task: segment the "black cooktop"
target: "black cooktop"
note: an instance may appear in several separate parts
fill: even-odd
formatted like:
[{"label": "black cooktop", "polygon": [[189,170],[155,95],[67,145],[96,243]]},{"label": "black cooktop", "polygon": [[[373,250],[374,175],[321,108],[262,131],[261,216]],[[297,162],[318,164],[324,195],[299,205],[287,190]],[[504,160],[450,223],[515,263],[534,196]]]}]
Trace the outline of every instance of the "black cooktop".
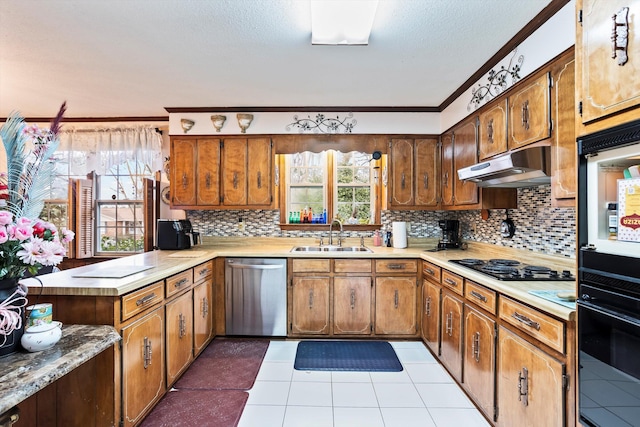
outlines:
[{"label": "black cooktop", "polygon": [[449,261],[457,264],[462,265],[500,280],[509,281],[569,281],[576,280],[569,270],[565,270],[559,272],[548,267],[523,264],[516,260],[504,259],[492,259],[488,260],[472,259],[458,259]]}]

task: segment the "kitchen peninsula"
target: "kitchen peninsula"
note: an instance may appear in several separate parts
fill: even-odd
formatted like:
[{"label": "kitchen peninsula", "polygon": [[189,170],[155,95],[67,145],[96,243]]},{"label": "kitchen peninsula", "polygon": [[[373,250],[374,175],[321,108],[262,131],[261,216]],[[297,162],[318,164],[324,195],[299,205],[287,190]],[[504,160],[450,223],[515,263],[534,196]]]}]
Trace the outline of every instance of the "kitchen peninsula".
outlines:
[{"label": "kitchen peninsula", "polygon": [[[316,265],[326,263],[331,269],[325,276],[329,287],[340,274],[333,265],[368,265],[369,271],[357,275],[371,277],[371,331],[357,337],[369,337],[418,340],[422,338],[452,374],[472,345],[459,345],[457,354],[447,360],[441,358],[441,352],[446,346],[445,336],[454,328],[454,319],[425,292],[431,286],[437,287],[444,302],[446,295],[456,297],[463,312],[489,310],[482,315],[494,322],[494,331],[499,326],[501,336],[526,347],[535,346],[534,356],[543,355],[561,367],[560,379],[553,371],[550,379],[562,385],[553,396],[560,409],[554,416],[566,419],[570,425],[575,420],[573,388],[575,310],[533,295],[529,291],[573,291],[574,281],[501,281],[449,261],[464,258],[512,258],[575,274],[575,260],[538,254],[489,244],[470,242],[467,250],[426,251],[434,242],[421,239],[411,240],[407,249],[374,247],[369,240],[364,243],[372,252],[292,252],[292,247],[319,245],[314,238],[214,238],[204,237],[203,245],[184,251],[155,251],[42,276],[43,295],[53,302],[61,321],[75,324],[81,316],[86,323],[107,324],[115,327],[122,337],[122,345],[108,352],[109,367],[96,380],[113,401],[106,402],[105,418],[116,424],[137,425],[172,385],[215,335],[225,335],[224,258],[229,257],[287,257],[290,268],[294,263]],[[400,300],[400,311],[412,311],[413,330],[408,333],[396,334],[378,330],[375,299],[377,284],[388,283],[386,269],[400,263],[417,265],[417,271],[391,274],[404,277],[403,283],[414,283],[409,309],[401,310],[406,299],[396,297],[396,310]],[[535,392],[542,382],[542,376],[539,381],[529,383],[529,404],[523,417],[539,412],[541,398]],[[433,320],[439,332],[434,342],[425,339],[426,330],[432,322],[432,309],[437,305],[443,316]],[[474,297],[479,291],[492,293],[494,308],[478,307]],[[326,309],[327,322],[333,322],[339,306],[337,302]],[[487,412],[473,390],[466,389],[489,419],[493,420],[495,414]],[[347,338],[355,336],[340,335],[337,328],[331,327],[331,336]],[[489,383],[500,380],[508,368],[504,367]],[[291,322],[292,298],[289,290],[288,324]],[[287,284],[292,283],[293,269],[289,268]],[[26,280],[30,287],[41,286],[34,280]],[[348,240],[345,245],[357,246],[360,242]],[[290,334],[299,338],[319,335]],[[467,384],[454,375],[464,388]],[[528,375],[535,378],[535,367]],[[508,374],[502,381],[511,381]],[[464,327],[458,318],[458,328]],[[507,396],[503,405],[510,404]]]}]

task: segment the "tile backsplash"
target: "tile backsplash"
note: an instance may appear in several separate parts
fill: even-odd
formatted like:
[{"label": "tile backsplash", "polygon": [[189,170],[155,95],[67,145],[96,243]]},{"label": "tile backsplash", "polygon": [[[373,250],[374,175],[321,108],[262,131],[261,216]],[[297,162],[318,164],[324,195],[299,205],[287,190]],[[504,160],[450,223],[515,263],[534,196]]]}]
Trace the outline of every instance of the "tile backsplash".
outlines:
[{"label": "tile backsplash", "polygon": [[[481,219],[481,210],[463,211],[383,211],[381,216],[382,230],[391,230],[391,223],[395,221],[411,222],[409,237],[421,238],[440,237],[439,219],[459,219],[463,240],[483,242],[542,253],[575,258],[576,235],[575,237],[576,213],[575,208],[551,208],[550,185],[543,186],[518,189],[518,209],[509,209],[509,218],[513,220],[516,227],[515,235],[511,239],[501,237],[500,224],[506,217],[506,210],[491,210],[487,221]],[[194,228],[204,236],[251,236],[274,237],[319,237],[319,233],[315,231],[281,230],[279,226],[279,210],[215,210],[199,211],[186,211],[186,215],[191,221]],[[372,236],[372,232],[344,232],[347,237],[363,236]],[[327,231],[321,233],[326,236]]]}]

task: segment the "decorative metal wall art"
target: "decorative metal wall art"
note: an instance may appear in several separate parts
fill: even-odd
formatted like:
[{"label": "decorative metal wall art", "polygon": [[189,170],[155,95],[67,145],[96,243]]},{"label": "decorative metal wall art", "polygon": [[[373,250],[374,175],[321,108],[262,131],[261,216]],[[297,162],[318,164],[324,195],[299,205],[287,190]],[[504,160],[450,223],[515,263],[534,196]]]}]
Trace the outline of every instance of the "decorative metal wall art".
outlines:
[{"label": "decorative metal wall art", "polygon": [[216,130],[216,132],[220,132],[226,120],[226,116],[222,115],[212,115],[211,118],[213,125]]},{"label": "decorative metal wall art", "polygon": [[627,52],[628,42],[628,33],[629,29],[628,22],[628,17],[629,7],[624,7],[611,17],[613,22],[611,38],[612,44],[612,57],[613,59],[617,58],[617,64],[622,67],[628,60]]},{"label": "decorative metal wall art", "polygon": [[516,59],[517,49],[513,51],[513,55],[507,67],[503,66],[498,71],[492,70],[487,74],[488,82],[484,85],[478,84],[477,87],[472,88],[472,97],[467,107],[468,111],[474,110],[497,96],[520,79],[519,73],[522,67],[524,56],[519,54]]},{"label": "decorative metal wall art", "polygon": [[294,115],[293,118],[294,122],[287,125],[285,129],[289,132],[293,128],[298,128],[299,133],[326,133],[330,134],[339,133],[351,133],[357,122],[353,117],[353,113],[348,113],[347,116],[342,119],[338,116],[331,118],[327,117],[323,114],[317,114],[314,120],[309,116],[306,118],[299,118],[298,115]]}]

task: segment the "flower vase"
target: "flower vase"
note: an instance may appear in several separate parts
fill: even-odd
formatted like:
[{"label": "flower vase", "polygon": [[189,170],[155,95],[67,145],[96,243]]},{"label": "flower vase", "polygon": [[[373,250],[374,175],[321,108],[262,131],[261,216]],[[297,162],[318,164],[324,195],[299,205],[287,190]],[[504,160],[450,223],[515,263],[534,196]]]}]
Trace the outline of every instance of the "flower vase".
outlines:
[{"label": "flower vase", "polygon": [[25,307],[27,303],[26,295],[27,287],[19,284],[17,278],[0,279],[0,357],[14,353],[19,350],[21,338],[24,332],[25,320]]}]

